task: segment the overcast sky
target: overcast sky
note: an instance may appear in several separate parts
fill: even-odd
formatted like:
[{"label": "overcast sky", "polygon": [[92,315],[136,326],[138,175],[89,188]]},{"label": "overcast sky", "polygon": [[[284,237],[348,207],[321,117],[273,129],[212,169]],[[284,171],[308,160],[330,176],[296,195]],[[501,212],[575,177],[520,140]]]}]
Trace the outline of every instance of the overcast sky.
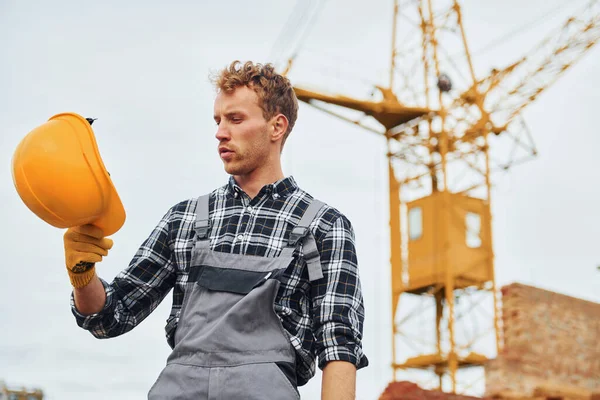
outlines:
[{"label": "overcast sky", "polygon": [[[212,116],[213,93],[207,75],[235,59],[268,62],[275,42],[296,2],[267,0],[214,2],[105,1],[101,2],[0,0],[0,186],[3,266],[0,281],[0,379],[14,385],[42,386],[49,400],[92,399],[143,399],[162,368],[169,353],[163,329],[171,303],[170,295],[152,315],[135,330],[120,338],[100,342],[77,326],[69,308],[70,285],[64,266],[62,231],[44,224],[24,206],[14,189],[9,165],[14,150],[24,135],[56,113],[71,111],[99,119],[93,124],[101,152],[127,211],[127,223],[113,238],[116,245],[97,271],[109,281],[124,267],[167,209],[181,200],[203,194],[226,182],[227,176],[217,155]],[[540,152],[538,158],[495,179],[493,201],[496,274],[499,286],[516,281],[600,302],[599,239],[600,169],[598,123],[600,48],[593,49],[523,113]],[[385,144],[380,139],[301,104],[299,119],[284,152],[284,173],[294,176],[302,188],[345,213],[354,225],[367,314],[364,347],[372,365],[358,374],[357,399],[375,400],[391,378],[388,222]],[[314,65],[315,75],[299,72],[290,76],[298,82],[311,83],[325,64],[337,58],[351,61],[346,73],[361,76],[386,67],[388,60],[392,1],[329,0],[304,44],[307,63]],[[471,47],[476,49],[554,8],[562,1],[470,0],[463,2],[465,26]],[[568,7],[552,14],[552,19],[473,59],[480,77],[493,66],[507,65],[524,54],[553,27],[559,26],[574,8]],[[300,390],[306,399],[318,398],[320,379],[320,375]]]}]

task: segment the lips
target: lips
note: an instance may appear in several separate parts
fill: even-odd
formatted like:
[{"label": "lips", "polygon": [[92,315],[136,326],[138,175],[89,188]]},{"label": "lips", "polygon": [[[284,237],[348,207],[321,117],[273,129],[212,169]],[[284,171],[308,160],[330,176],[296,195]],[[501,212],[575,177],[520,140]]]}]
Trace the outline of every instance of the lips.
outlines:
[{"label": "lips", "polygon": [[218,151],[221,158],[224,159],[228,159],[232,157],[234,153],[234,151],[226,147],[219,147]]}]

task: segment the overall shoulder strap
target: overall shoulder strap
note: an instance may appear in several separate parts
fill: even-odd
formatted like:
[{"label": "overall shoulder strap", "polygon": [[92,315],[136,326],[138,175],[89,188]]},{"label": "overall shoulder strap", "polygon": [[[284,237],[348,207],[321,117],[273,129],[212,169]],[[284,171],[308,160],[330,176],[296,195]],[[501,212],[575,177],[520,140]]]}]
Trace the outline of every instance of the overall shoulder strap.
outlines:
[{"label": "overall shoulder strap", "polygon": [[209,194],[205,194],[207,195],[202,196],[197,199],[195,228],[197,239],[204,242],[208,245],[208,236],[210,231],[209,208]]},{"label": "overall shoulder strap", "polygon": [[320,209],[324,206],[323,202],[313,199],[304,213],[297,226],[294,227],[290,233],[287,246],[283,251],[292,253],[299,243],[302,243],[304,257],[307,264],[309,279],[310,282],[323,278],[320,256],[318,250],[315,238],[309,228],[310,224],[312,223]]}]

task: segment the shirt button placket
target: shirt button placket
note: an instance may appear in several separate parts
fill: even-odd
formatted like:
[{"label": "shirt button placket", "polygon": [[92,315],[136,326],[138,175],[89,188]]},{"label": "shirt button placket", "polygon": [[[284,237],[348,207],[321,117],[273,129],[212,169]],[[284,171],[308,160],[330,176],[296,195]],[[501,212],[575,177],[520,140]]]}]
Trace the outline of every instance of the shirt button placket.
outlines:
[{"label": "shirt button placket", "polygon": [[249,205],[244,205],[243,203],[242,208],[242,217],[240,223],[240,233],[236,237],[236,245],[239,246],[240,255],[243,251],[243,242],[247,235],[247,231],[249,227],[249,221],[250,217],[253,207]]}]

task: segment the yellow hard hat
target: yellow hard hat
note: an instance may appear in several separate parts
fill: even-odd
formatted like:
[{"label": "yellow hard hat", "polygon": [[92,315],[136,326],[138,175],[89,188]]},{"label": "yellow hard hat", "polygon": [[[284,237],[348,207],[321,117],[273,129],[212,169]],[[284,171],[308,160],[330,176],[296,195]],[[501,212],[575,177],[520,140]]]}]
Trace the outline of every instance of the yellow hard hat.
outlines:
[{"label": "yellow hard hat", "polygon": [[12,175],[14,184],[21,199],[31,211],[44,221],[57,228],[66,228],[88,224],[98,226],[106,237],[118,231],[125,223],[125,210],[110,177],[102,161],[91,125],[92,121],[74,113],[62,113],[53,116],[46,122],[28,133],[17,146],[12,159]]}]

